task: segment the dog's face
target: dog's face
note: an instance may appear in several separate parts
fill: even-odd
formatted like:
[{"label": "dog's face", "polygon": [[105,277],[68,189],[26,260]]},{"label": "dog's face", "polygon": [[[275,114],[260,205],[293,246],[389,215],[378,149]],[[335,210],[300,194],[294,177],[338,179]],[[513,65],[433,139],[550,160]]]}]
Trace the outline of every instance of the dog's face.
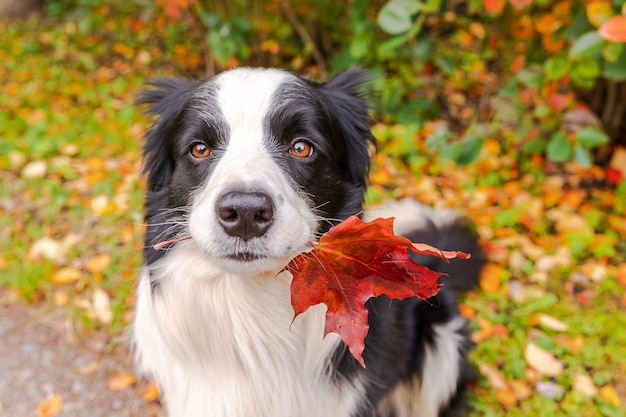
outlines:
[{"label": "dog's face", "polygon": [[145,169],[148,175],[146,262],[154,262],[166,253],[150,248],[154,244],[179,237],[191,236],[191,241],[225,271],[240,273],[280,270],[295,255],[305,249],[308,241],[337,221],[360,211],[369,163],[368,145],[374,141],[368,126],[367,105],[357,92],[364,75],[356,71],[347,72],[324,84],[317,84],[279,70],[238,69],[223,73],[205,82],[165,79],[153,83],[154,89],[145,91],[138,102],[150,105],[148,112],[158,117],[148,134],[144,149]]}]

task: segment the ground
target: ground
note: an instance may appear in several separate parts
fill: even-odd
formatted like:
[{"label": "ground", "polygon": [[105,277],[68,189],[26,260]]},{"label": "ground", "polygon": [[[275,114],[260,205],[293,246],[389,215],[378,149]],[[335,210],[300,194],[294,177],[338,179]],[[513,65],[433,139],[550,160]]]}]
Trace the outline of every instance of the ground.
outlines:
[{"label": "ground", "polygon": [[0,297],[0,340],[0,413],[0,417],[21,417],[55,415],[48,411],[52,401],[46,399],[56,394],[62,401],[62,407],[57,417],[131,417],[135,416],[150,417],[160,417],[158,405],[143,398],[146,392],[147,382],[142,380],[129,386],[126,382],[116,389],[111,389],[117,380],[132,371],[132,359],[125,341],[115,340],[104,332],[93,332],[88,335],[77,335],[65,318],[66,312],[61,309],[26,303],[16,299],[11,293],[1,292]]}]

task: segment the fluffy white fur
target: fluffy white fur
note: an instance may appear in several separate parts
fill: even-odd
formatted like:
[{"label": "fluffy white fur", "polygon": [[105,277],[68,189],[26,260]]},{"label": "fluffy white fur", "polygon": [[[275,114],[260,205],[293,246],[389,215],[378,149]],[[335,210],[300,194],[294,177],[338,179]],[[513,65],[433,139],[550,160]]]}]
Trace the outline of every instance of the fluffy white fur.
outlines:
[{"label": "fluffy white fur", "polygon": [[142,368],[152,374],[167,395],[167,415],[174,417],[245,417],[250,416],[283,417],[347,416],[355,406],[359,384],[355,381],[339,389],[328,380],[325,367],[327,357],[338,342],[335,336],[323,338],[324,308],[320,306],[311,309],[292,323],[293,312],[289,302],[290,273],[245,276],[226,273],[209,262],[201,250],[192,243],[184,243],[171,250],[167,262],[160,263],[150,272],[166,278],[161,281],[160,296],[154,298],[145,271],[140,280],[135,328],[138,360]]}]

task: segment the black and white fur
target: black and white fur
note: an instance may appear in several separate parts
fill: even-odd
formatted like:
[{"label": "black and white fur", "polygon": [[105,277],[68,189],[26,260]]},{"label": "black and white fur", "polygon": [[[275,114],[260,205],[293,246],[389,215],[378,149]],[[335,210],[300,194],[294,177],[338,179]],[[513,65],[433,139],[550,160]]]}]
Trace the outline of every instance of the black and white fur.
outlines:
[{"label": "black and white fur", "polygon": [[[379,297],[368,302],[370,327],[364,354],[366,370],[354,360],[339,337],[333,334],[323,337],[325,306],[315,306],[293,321],[289,289],[291,274],[282,268],[297,254],[310,248],[307,242],[319,236],[337,221],[361,212],[372,144],[376,141],[369,130],[368,105],[359,92],[365,74],[350,70],[321,85],[283,71],[271,69],[235,69],[203,82],[174,79],[157,80],[139,99],[156,119],[147,136],[144,152],[149,191],[147,195],[145,264],[138,283],[133,335],[138,367],[156,379],[169,417],[278,417],[435,416],[447,409],[463,384],[467,346],[466,321],[457,313],[455,290],[474,284],[481,266],[481,251],[467,228],[449,212],[433,212],[410,201],[399,202],[372,214],[376,217],[397,217],[398,230],[416,241],[473,253],[473,260],[446,265],[428,257],[419,262],[451,274],[441,295],[426,301],[415,299],[400,301]],[[159,251],[152,248],[155,243],[191,236]],[[198,159],[191,150],[197,144],[209,155]]]}]

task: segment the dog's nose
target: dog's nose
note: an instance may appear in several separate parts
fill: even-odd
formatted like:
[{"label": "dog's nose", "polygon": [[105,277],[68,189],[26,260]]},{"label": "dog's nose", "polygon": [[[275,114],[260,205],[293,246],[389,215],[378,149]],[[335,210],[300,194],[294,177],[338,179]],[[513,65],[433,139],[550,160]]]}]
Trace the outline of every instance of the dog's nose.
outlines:
[{"label": "dog's nose", "polygon": [[264,193],[258,192],[228,192],[221,196],[216,205],[216,209],[218,220],[226,233],[231,236],[238,237],[246,241],[253,238],[263,236],[267,231],[273,222],[275,210],[273,202],[270,196]]}]

